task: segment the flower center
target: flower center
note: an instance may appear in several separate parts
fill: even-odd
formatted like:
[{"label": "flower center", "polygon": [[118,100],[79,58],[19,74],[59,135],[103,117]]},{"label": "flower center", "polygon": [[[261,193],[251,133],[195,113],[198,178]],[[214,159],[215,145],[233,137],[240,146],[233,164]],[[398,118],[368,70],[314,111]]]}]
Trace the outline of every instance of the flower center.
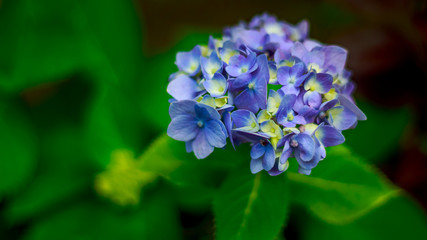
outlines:
[{"label": "flower center", "polygon": [[323,111],[319,113],[319,117],[320,119],[324,119],[326,117],[326,113]]},{"label": "flower center", "polygon": [[294,138],[293,141],[292,139],[290,143],[291,147],[297,148],[295,147],[298,147],[299,144],[298,143]]},{"label": "flower center", "polygon": [[248,84],[248,88],[250,89],[254,89],[255,84],[252,82]]},{"label": "flower center", "polygon": [[203,121],[199,120],[197,123],[198,127],[200,128],[204,126],[204,125]]}]

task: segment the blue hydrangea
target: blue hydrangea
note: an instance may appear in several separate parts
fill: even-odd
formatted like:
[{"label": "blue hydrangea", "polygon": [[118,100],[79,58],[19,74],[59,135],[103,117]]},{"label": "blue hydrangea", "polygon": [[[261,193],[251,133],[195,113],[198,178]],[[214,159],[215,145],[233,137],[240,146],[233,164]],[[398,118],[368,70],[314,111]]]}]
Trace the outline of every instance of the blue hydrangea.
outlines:
[{"label": "blue hydrangea", "polygon": [[326,147],[342,144],[345,140],[341,131],[356,127],[358,120],[366,120],[366,115],[356,106],[352,96],[354,85],[350,80],[350,72],[344,68],[348,51],[338,46],[325,45],[308,38],[308,23],[304,20],[295,26],[278,20],[273,16],[265,14],[255,17],[249,22],[226,28],[221,39],[210,37],[207,45],[195,46],[191,51],[178,53],[176,59],[178,71],[170,76],[167,91],[172,97],[169,112],[172,120],[168,128],[168,135],[174,139],[186,142],[186,149],[200,159],[205,158],[211,154],[215,148],[224,148],[228,138],[233,147],[248,142],[252,148],[248,156],[248,163],[253,174],[265,170],[271,175],[278,175],[288,168],[290,159],[294,158],[300,173],[309,175],[313,169],[326,157]]}]

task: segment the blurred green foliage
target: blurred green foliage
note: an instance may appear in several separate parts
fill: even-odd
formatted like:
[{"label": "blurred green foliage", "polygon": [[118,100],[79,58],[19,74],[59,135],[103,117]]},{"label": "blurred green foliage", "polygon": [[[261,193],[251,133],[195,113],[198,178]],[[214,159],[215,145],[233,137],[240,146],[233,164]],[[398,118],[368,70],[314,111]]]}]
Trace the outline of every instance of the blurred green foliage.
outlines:
[{"label": "blurred green foliage", "polygon": [[[212,239],[214,234],[218,239],[281,239],[281,230],[288,231],[288,226],[297,226],[301,238],[379,239],[385,236],[389,239],[414,238],[426,235],[426,217],[417,205],[367,162],[376,163],[386,160],[404,134],[404,130],[413,120],[408,109],[384,110],[367,102],[360,104],[369,119],[346,135],[348,148],[342,147],[329,149],[327,159],[319,164],[310,177],[297,174],[293,161],[287,174],[272,178],[265,173],[251,175],[248,168],[248,146],[241,146],[236,152],[229,146],[223,150],[217,149],[211,156],[201,161],[185,151],[184,144],[170,139],[163,133],[169,122],[166,87],[169,74],[177,70],[174,64],[176,51],[189,51],[194,45],[207,42],[209,34],[197,31],[182,37],[172,49],[149,57],[143,53],[144,39],[140,20],[132,1],[69,0],[65,1],[41,0],[1,0],[0,11],[0,239]],[[330,8],[335,17],[340,17],[338,9]],[[117,151],[127,154],[117,156]]]}]

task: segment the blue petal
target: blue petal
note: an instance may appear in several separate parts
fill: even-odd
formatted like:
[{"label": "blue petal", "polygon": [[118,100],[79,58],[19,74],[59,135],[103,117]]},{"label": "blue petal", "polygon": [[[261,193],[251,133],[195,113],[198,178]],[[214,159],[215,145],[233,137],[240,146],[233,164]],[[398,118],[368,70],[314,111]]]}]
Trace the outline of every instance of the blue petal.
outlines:
[{"label": "blue petal", "polygon": [[302,161],[308,161],[313,158],[313,157],[315,150],[315,144],[313,138],[306,134],[302,133],[297,135],[294,139],[298,142],[298,146],[295,151],[295,155],[300,157]]},{"label": "blue petal", "polygon": [[251,172],[254,174],[260,172],[262,170],[263,170],[262,160],[260,159],[251,159],[250,166]]},{"label": "blue petal", "polygon": [[312,168],[316,167],[320,160],[320,152],[316,150],[317,151],[314,151],[313,157],[307,161],[303,161],[300,156],[300,155],[295,154],[295,157],[300,167],[307,170],[311,170]]},{"label": "blue petal", "polygon": [[231,115],[232,121],[237,130],[240,130],[250,132],[255,132],[259,131],[259,125],[255,116],[253,112],[247,110],[241,109],[234,111]]},{"label": "blue petal", "polygon": [[179,70],[187,73],[191,76],[193,76],[197,74],[200,70],[200,65],[199,60],[201,55],[201,51],[199,46],[195,46],[190,52],[181,52],[177,53],[176,60],[176,65],[178,66]]},{"label": "blue petal", "polygon": [[185,141],[186,152],[189,153],[193,151],[192,146],[192,141],[187,141],[186,143]]},{"label": "blue petal", "polygon": [[199,131],[198,135],[197,136],[194,140],[192,144],[192,146],[195,156],[199,159],[203,159],[210,155],[213,152],[214,148],[212,145],[210,145],[207,139],[204,131]]},{"label": "blue petal", "polygon": [[254,145],[253,145],[251,149],[250,155],[252,159],[256,159],[260,158],[264,155],[266,151],[266,146],[265,148],[262,144],[258,143]]},{"label": "blue petal", "polygon": [[203,82],[203,85],[208,92],[209,92],[212,97],[220,97],[224,95],[227,90],[227,81],[224,76],[220,73],[215,73],[211,80],[207,80]]},{"label": "blue petal", "polygon": [[275,161],[275,152],[273,147],[270,143],[266,148],[266,150],[263,159],[262,164],[264,169],[267,171],[271,170],[273,168]]},{"label": "blue petal", "polygon": [[245,74],[241,75],[233,80],[230,81],[230,90],[233,91],[240,91],[246,89],[248,85],[252,80],[252,75],[248,73],[249,74]]},{"label": "blue petal", "polygon": [[324,126],[319,126],[316,132],[315,131],[315,135],[323,145],[324,147],[335,146],[340,144],[344,142],[345,140],[344,136],[337,130],[333,127],[328,125],[322,125]]},{"label": "blue petal", "polygon": [[231,114],[229,112],[225,112],[223,115],[223,119],[224,125],[226,129],[228,135],[230,139],[230,141],[234,149],[235,149],[234,139],[233,139],[231,131],[232,127],[232,125]]},{"label": "blue petal", "polygon": [[226,144],[226,136],[223,129],[223,124],[221,121],[217,120],[211,120],[207,122],[206,122],[204,127],[202,131],[204,131],[209,144],[215,147],[220,148],[224,147]]},{"label": "blue petal", "polygon": [[181,100],[183,101],[179,101],[171,103],[169,110],[169,114],[171,118],[172,119],[180,115],[189,115],[196,116],[195,110],[195,106],[197,102],[192,100]]},{"label": "blue petal", "polygon": [[309,175],[311,174],[311,169],[307,169],[300,167],[299,166],[298,171],[300,174]]},{"label": "blue petal", "polygon": [[291,155],[292,154],[292,150],[289,146],[289,142],[287,142],[289,141],[285,142],[284,148],[281,155],[279,160],[281,164],[284,164],[288,159]]},{"label": "blue petal", "polygon": [[172,119],[172,120],[168,127],[167,132],[168,136],[176,140],[183,141],[189,141],[194,139],[199,131],[199,128],[197,124],[197,121],[194,116],[188,115],[179,115]]},{"label": "blue petal", "polygon": [[210,78],[211,80],[214,75],[214,74],[222,69],[222,62],[218,57],[216,51],[213,51],[209,57],[210,58],[201,57],[200,59],[202,71],[205,78],[209,80]]},{"label": "blue petal", "polygon": [[197,82],[191,78],[185,75],[181,75],[169,83],[167,88],[167,92],[174,98],[179,101],[180,100],[187,100],[195,98],[197,93],[199,90]]},{"label": "blue petal", "polygon": [[365,114],[354,104],[346,97],[344,95],[340,94],[338,97],[340,104],[347,108],[356,114],[358,120],[366,120],[367,118]]},{"label": "blue petal", "polygon": [[221,117],[217,110],[216,110],[210,106],[204,104],[198,103],[196,103],[195,106],[195,112],[197,117],[202,120],[208,120],[213,119],[220,120]]}]

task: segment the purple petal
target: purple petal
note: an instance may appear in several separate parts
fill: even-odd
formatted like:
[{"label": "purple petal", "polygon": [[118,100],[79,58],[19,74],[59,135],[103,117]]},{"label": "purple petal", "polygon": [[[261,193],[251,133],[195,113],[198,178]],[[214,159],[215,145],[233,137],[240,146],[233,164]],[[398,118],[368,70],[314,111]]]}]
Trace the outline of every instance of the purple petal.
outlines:
[{"label": "purple petal", "polygon": [[283,97],[277,113],[277,118],[278,122],[284,121],[286,119],[289,112],[293,110],[292,109],[296,101],[296,95],[290,94],[288,94]]},{"label": "purple petal", "polygon": [[295,155],[300,157],[302,161],[308,161],[313,158],[313,157],[315,150],[315,144],[313,138],[306,134],[302,133],[297,135],[294,139],[298,142],[298,146],[295,151]]},{"label": "purple petal", "polygon": [[253,73],[255,73],[254,77],[257,78],[263,78],[266,83],[268,83],[268,81],[270,78],[269,74],[268,61],[267,56],[264,54],[262,54],[257,57],[257,59],[258,69]]},{"label": "purple petal", "polygon": [[319,126],[315,133],[315,135],[323,145],[324,147],[335,146],[343,143],[345,140],[344,136],[336,129],[334,127],[327,125],[322,125],[324,126]]},{"label": "purple petal", "polygon": [[340,102],[340,104],[347,108],[356,114],[358,120],[366,120],[367,118],[365,114],[354,104],[346,97],[344,95],[340,94],[338,97],[338,99]]},{"label": "purple petal", "polygon": [[289,142],[287,141],[284,146],[284,148],[280,157],[280,160],[279,160],[281,164],[284,164],[288,159],[291,155],[292,154],[292,150],[289,146]]},{"label": "purple petal", "polygon": [[342,72],[343,71],[347,56],[347,51],[344,49],[340,47],[336,46],[327,46],[323,48],[325,53],[325,59],[324,68],[328,71],[333,74],[338,74]]},{"label": "purple petal", "polygon": [[247,89],[240,93],[234,100],[234,102],[237,108],[241,109],[245,109],[251,111],[255,113],[259,110],[259,106],[255,97],[255,94],[253,90]]},{"label": "purple petal", "polygon": [[231,130],[232,135],[236,144],[240,144],[246,142],[258,142],[261,140],[265,140],[269,138],[270,137],[266,135],[261,133],[252,133],[244,131],[236,130],[232,129],[234,130]]},{"label": "purple petal", "polygon": [[316,109],[321,105],[322,101],[322,97],[320,93],[313,91],[307,91],[303,96],[303,102],[309,106]]},{"label": "purple petal", "polygon": [[342,106],[338,106],[329,110],[329,120],[330,124],[338,130],[345,130],[350,128],[354,125],[357,120],[357,115],[348,109]]},{"label": "purple petal", "polygon": [[172,119],[172,120],[168,127],[167,132],[168,136],[176,140],[183,141],[189,141],[194,139],[198,133],[199,132],[199,128],[197,124],[197,120],[194,116],[190,115],[179,115]]},{"label": "purple petal", "polygon": [[253,77],[252,76],[252,75],[248,73],[249,74],[245,74],[241,75],[230,82],[230,90],[233,91],[239,91],[245,89],[251,81]]},{"label": "purple petal", "polygon": [[308,51],[305,46],[301,43],[299,42],[295,42],[295,43],[291,50],[292,56],[299,57],[297,58],[302,59],[308,52]]},{"label": "purple petal", "polygon": [[281,67],[277,70],[277,78],[279,83],[283,85],[285,85],[289,84],[290,73],[291,67],[285,66]]},{"label": "purple petal", "polygon": [[338,102],[338,100],[337,99],[333,99],[333,100],[328,101],[321,104],[319,108],[319,111],[326,111],[335,106]]},{"label": "purple petal", "polygon": [[[295,157],[300,167],[306,170],[309,170],[315,167],[316,167],[320,160],[320,152],[316,150],[317,151],[314,151],[313,157],[308,161],[303,161],[300,157],[300,155],[295,154]],[[309,173],[308,171],[307,173]]]}]

